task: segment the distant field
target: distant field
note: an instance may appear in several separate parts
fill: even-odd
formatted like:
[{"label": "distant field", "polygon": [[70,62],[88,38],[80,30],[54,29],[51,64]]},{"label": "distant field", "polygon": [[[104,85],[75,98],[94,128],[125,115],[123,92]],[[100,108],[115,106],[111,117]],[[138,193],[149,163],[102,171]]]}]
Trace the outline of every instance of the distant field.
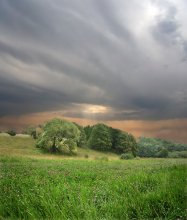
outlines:
[{"label": "distant field", "polygon": [[[51,156],[48,154],[44,154],[38,149],[34,147],[34,142],[31,138],[15,137],[0,137],[0,219],[186,219],[186,159],[137,159],[126,161],[119,160],[117,155],[111,154],[106,155],[95,151],[80,149],[78,156],[70,160],[73,157]],[[84,156],[88,154],[88,159]]]}]

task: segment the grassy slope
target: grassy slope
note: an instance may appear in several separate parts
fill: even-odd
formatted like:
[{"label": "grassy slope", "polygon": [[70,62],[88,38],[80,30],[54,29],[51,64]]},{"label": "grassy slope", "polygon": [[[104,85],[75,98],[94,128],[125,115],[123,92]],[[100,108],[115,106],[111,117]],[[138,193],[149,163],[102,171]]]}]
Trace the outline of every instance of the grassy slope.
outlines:
[{"label": "grassy slope", "polygon": [[[127,161],[113,160],[108,161],[98,160],[78,160],[78,158],[84,158],[84,154],[93,154],[90,158],[101,157],[104,155],[97,152],[84,150],[80,152],[78,157],[74,160],[63,160],[64,157],[56,156],[43,155],[38,149],[34,148],[34,144],[33,140],[29,138],[7,137],[0,137],[0,175],[1,179],[0,184],[0,219],[78,219],[178,219],[186,219],[185,212],[186,205],[185,201],[186,171],[186,160],[182,159],[144,159]],[[118,158],[113,155],[109,155],[109,159]],[[49,158],[54,160],[48,160]]]},{"label": "grassy slope", "polygon": [[117,159],[120,157],[118,155],[111,153],[104,153],[88,149],[78,148],[77,156],[75,157],[69,157],[61,155],[53,155],[46,153],[44,153],[39,149],[35,147],[35,141],[30,137],[15,137],[17,136],[12,137],[0,136],[0,155],[4,155],[24,157],[36,158],[47,159],[66,159],[64,158],[73,159],[82,159],[88,156],[89,159],[98,159],[107,158],[112,160]]},{"label": "grassy slope", "polygon": [[0,136],[0,155],[8,155],[21,156],[36,155],[40,155],[41,153],[38,149],[34,147],[34,140],[30,137],[18,137],[14,136],[12,137]]}]

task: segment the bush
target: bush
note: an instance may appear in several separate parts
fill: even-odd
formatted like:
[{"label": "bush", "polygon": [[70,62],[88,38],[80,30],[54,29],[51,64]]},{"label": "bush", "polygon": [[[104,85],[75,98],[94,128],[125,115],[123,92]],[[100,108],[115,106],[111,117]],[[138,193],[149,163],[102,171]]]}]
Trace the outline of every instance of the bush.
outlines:
[{"label": "bush", "polygon": [[7,134],[12,135],[10,136],[15,136],[16,134],[17,133],[13,130],[9,130],[8,132],[7,130]]},{"label": "bush", "polygon": [[138,156],[135,157],[136,160],[140,160],[140,157]]},{"label": "bush", "polygon": [[126,154],[121,154],[120,159],[125,159],[126,160],[130,159],[134,159],[134,156],[130,153],[124,153]]},{"label": "bush", "polygon": [[27,134],[31,136],[33,139],[37,139],[40,135],[42,132],[42,127],[40,126],[37,127],[29,126],[25,128],[22,132],[23,134]]}]

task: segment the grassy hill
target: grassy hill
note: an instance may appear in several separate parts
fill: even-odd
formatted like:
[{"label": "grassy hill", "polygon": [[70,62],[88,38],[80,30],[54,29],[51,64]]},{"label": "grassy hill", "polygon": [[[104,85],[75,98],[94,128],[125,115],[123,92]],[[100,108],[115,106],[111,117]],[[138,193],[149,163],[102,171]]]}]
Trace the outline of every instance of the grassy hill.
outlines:
[{"label": "grassy hill", "polygon": [[[34,140],[27,136],[16,137],[0,136],[0,219],[186,219],[186,195],[185,191],[186,183],[186,159],[136,159],[127,161],[119,160],[119,157],[113,154],[107,154],[85,149],[79,149],[77,157],[71,157],[56,155],[45,154],[34,146]],[[87,159],[85,155],[90,155]]]},{"label": "grassy hill", "polygon": [[66,159],[64,158],[73,159],[105,159],[112,160],[119,159],[119,156],[115,154],[107,152],[107,153],[97,151],[89,149],[79,148],[78,148],[76,156],[71,156],[73,157],[61,155],[53,155],[49,153],[45,153],[40,149],[35,147],[35,143],[34,139],[29,136],[25,135],[19,136],[8,136],[0,135],[0,155],[16,156],[23,157],[37,158],[44,159]]}]

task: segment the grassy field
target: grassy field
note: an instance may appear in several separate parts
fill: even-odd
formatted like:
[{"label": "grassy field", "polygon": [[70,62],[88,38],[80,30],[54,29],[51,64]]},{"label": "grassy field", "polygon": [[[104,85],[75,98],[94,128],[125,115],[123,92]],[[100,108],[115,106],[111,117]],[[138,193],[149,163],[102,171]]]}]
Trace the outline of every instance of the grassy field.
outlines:
[{"label": "grassy field", "polygon": [[[52,156],[43,153],[34,147],[34,142],[31,138],[15,137],[0,137],[0,219],[186,219],[186,159],[137,159],[126,161],[119,160],[117,155],[110,154],[106,155],[90,150],[81,150],[76,158],[57,156]],[[87,160],[85,154],[89,156]]]},{"label": "grassy field", "polygon": [[118,160],[119,156],[115,154],[111,153],[104,153],[93,150],[88,149],[78,148],[77,156],[72,157],[59,155],[54,155],[47,153],[42,152],[41,150],[35,147],[35,141],[30,137],[19,137],[13,136],[14,137],[1,136],[0,134],[0,156],[2,155],[24,157],[43,159],[85,159],[83,158],[92,159],[104,159],[108,158],[110,160]]}]

